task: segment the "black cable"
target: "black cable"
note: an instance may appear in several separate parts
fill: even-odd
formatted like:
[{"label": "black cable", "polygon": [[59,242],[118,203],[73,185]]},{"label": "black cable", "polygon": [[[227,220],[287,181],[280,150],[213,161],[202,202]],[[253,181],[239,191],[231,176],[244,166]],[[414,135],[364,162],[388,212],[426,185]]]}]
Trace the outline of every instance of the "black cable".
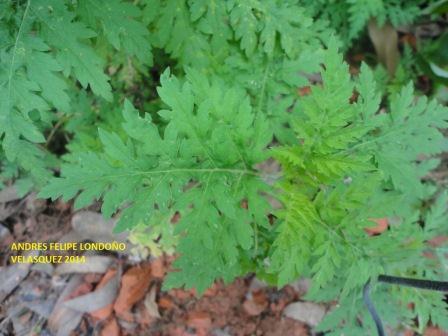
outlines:
[{"label": "black cable", "polygon": [[377,312],[373,303],[370,298],[370,280],[364,285],[363,292],[363,300],[371,316],[375,323],[377,330],[378,336],[385,336],[384,328],[382,324],[382,322]]},{"label": "black cable", "polygon": [[420,279],[406,278],[393,276],[383,275],[378,276],[378,281],[390,284],[394,284],[413,287],[415,288],[426,289],[436,291],[448,291],[448,282],[440,281],[424,280]]},{"label": "black cable", "polygon": [[[448,292],[448,282],[427,280],[408,278],[399,277],[386,275],[380,275],[377,281],[389,284],[393,284],[412,287],[422,289],[437,291]],[[378,314],[373,303],[370,298],[370,279],[365,285],[363,289],[363,300],[371,316],[375,323],[377,330],[378,336],[385,336],[384,328],[381,319]]]}]

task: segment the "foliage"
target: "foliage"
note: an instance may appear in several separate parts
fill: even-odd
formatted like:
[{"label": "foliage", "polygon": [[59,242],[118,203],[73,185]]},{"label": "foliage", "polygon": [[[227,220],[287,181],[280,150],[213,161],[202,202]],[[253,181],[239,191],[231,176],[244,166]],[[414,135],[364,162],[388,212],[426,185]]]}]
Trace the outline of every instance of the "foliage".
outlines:
[{"label": "foliage", "polygon": [[[19,2],[7,1],[2,3],[0,24],[1,38],[1,48],[0,91],[3,98],[0,107],[0,134],[3,135],[2,147],[8,161],[18,164],[20,168],[27,170],[40,184],[44,183],[50,175],[47,169],[49,162],[45,158],[49,153],[38,144],[44,143],[47,148],[43,131],[49,128],[57,116],[52,112],[55,108],[65,114],[70,108],[70,100],[69,91],[74,89],[66,78],[74,78],[84,89],[88,87],[94,94],[107,100],[112,100],[110,79],[104,72],[104,67],[113,48],[117,50],[118,59],[127,55],[134,56],[141,62],[151,63],[150,47],[147,28],[134,18],[142,14],[136,6],[116,0],[107,5],[108,16],[101,15],[101,6],[95,1],[80,1],[75,8],[63,2],[54,0],[29,0],[23,4]],[[104,29],[98,32],[97,25],[101,25]],[[88,13],[82,11],[88,6]],[[83,20],[78,19],[79,14]]]},{"label": "foliage", "polygon": [[[60,1],[54,0],[31,0],[0,3],[0,93],[1,187],[12,180],[24,191],[35,187],[42,197],[74,199],[74,208],[82,208],[100,200],[103,215],[119,217],[116,231],[131,230],[131,240],[155,254],[174,251],[180,255],[165,283],[165,288],[185,286],[202,292],[217,279],[228,281],[251,272],[280,287],[302,276],[312,277],[313,286],[308,298],[320,301],[340,300],[338,308],[328,315],[319,328],[334,334],[364,334],[373,327],[361,300],[361,288],[366,281],[382,273],[433,279],[445,278],[443,250],[426,242],[445,233],[447,195],[426,177],[440,163],[436,156],[447,148],[441,129],[447,127],[447,110],[433,101],[414,95],[410,70],[415,62],[407,50],[393,81],[363,63],[359,77],[352,78],[340,50],[347,50],[371,18],[396,25],[409,24],[425,13],[422,0],[330,1],[262,0],[213,2],[200,0],[115,0],[104,3],[97,0]],[[374,299],[391,326],[406,325],[422,330],[428,322],[447,327],[441,295],[375,285]],[[365,231],[380,219],[388,221],[388,230],[372,237]],[[269,172],[266,160],[275,158],[282,172]],[[405,307],[413,302],[412,311]]]},{"label": "foliage", "polygon": [[391,22],[394,27],[411,24],[423,15],[427,14],[424,8],[429,5],[438,1],[424,0],[345,0],[341,1],[335,0],[309,0],[304,2],[311,10],[313,17],[318,16],[329,23],[334,29],[338,31],[346,46],[350,46],[355,38],[359,37],[369,22],[373,17],[381,26],[387,22]]},{"label": "foliage", "polygon": [[[274,149],[275,157],[282,163],[284,178],[280,185],[282,192],[280,196],[285,208],[278,214],[280,221],[276,229],[278,233],[273,244],[270,261],[272,273],[278,274],[278,285],[284,285],[303,275],[311,277],[314,284],[309,298],[327,301],[339,295],[342,313],[337,309],[324,320],[321,330],[334,329],[343,317],[351,316],[354,324],[362,306],[360,294],[362,287],[369,278],[376,278],[380,273],[442,280],[446,275],[443,258],[431,260],[422,257],[430,248],[425,241],[444,231],[436,223],[442,218],[446,218],[446,194],[439,199],[432,210],[426,210],[422,201],[431,197],[435,191],[432,186],[422,182],[421,178],[438,165],[438,160],[430,158],[447,147],[445,139],[436,127],[447,127],[446,109],[434,101],[430,102],[424,97],[414,102],[412,86],[408,85],[392,98],[389,111],[378,114],[380,99],[375,88],[372,72],[364,64],[357,82],[350,80],[347,67],[342,61],[341,56],[331,46],[324,58],[325,68],[321,71],[323,84],[312,88],[311,93],[300,102],[294,127],[299,144]],[[389,290],[382,288],[385,293],[380,299],[385,306],[390,302],[391,292],[399,306],[392,314],[382,314],[395,319],[395,324],[402,322],[404,317],[396,312],[406,310],[406,304],[413,302],[418,315],[424,322],[418,326],[425,326],[430,317],[442,325],[447,325],[443,295],[427,294],[432,299],[422,298],[426,295],[419,293],[420,301],[415,300],[415,290]],[[390,229],[375,237],[371,237],[362,229],[375,226],[375,219],[388,218]],[[413,315],[409,314],[403,322],[411,326]],[[347,323],[343,327],[347,332],[356,326]],[[349,102],[353,92],[357,92],[356,102]],[[418,224],[424,217],[426,222],[423,228]],[[438,227],[437,232],[432,231],[432,227]]]},{"label": "foliage", "polygon": [[[95,199],[103,198],[102,212],[108,217],[124,206],[116,230],[128,229],[148,220],[155,213],[180,213],[181,219],[175,231],[185,234],[178,244],[178,251],[183,255],[174,264],[182,270],[180,274],[173,273],[167,284],[194,287],[203,292],[218,276],[230,279],[241,272],[241,266],[253,244],[253,227],[257,225],[267,227],[268,203],[259,194],[266,186],[252,167],[267,157],[263,150],[272,138],[268,125],[262,115],[256,117],[251,108],[248,98],[242,90],[228,88],[218,79],[209,82],[205,76],[191,69],[187,74],[187,81],[182,84],[167,72],[163,74],[158,92],[167,108],[158,113],[168,122],[161,135],[148,114],[141,118],[129,102],[125,102],[123,128],[128,136],[124,142],[117,134],[100,129],[99,135],[104,151],[98,155],[91,152],[77,153],[72,162],[62,167],[62,178],[54,180],[42,190],[41,195],[70,199],[81,189],[75,203],[75,208],[80,208],[89,204]],[[246,210],[240,203],[246,199],[249,205]]]}]

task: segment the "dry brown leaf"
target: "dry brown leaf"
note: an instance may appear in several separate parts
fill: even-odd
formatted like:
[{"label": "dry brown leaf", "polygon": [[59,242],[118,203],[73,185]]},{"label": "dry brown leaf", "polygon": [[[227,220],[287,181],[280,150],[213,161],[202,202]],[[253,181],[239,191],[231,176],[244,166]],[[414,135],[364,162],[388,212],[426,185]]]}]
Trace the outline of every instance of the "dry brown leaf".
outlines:
[{"label": "dry brown leaf", "polygon": [[89,283],[93,285],[99,283],[103,277],[103,274],[99,273],[86,273],[83,278],[85,282]]},{"label": "dry brown leaf", "polygon": [[188,315],[188,319],[187,324],[188,326],[193,328],[199,333],[207,332],[211,327],[212,325],[212,321],[208,313],[202,312],[193,312]]},{"label": "dry brown leaf", "polygon": [[159,299],[159,306],[163,309],[169,310],[173,308],[175,305],[173,301],[167,296],[164,296]]},{"label": "dry brown leaf", "polygon": [[129,269],[123,276],[121,282],[121,289],[114,305],[114,309],[118,316],[123,319],[132,321],[132,317],[129,311],[133,306],[136,303],[144,297],[149,287],[151,280],[151,269],[149,264],[144,264],[141,266],[136,266]]},{"label": "dry brown leaf", "polygon": [[77,311],[84,312],[92,312],[105,307],[113,303],[117,295],[118,288],[119,284],[119,274],[115,274],[103,287],[97,289],[93,292],[75,298],[64,303],[65,306]]},{"label": "dry brown leaf", "polygon": [[20,199],[22,198],[18,193],[16,187],[14,186],[10,186],[5,188],[0,191],[0,203],[5,203]]},{"label": "dry brown leaf", "polygon": [[308,331],[306,324],[289,318],[284,318],[279,320],[272,316],[267,316],[260,320],[260,323],[257,328],[264,331],[263,335],[276,336],[307,336],[311,335]]},{"label": "dry brown leaf", "polygon": [[[107,243],[113,241],[126,242],[127,233],[114,234],[113,229],[117,220],[115,219],[105,220],[101,214],[90,211],[82,211],[75,214],[72,218],[72,222],[73,231],[78,234],[81,240],[88,240]],[[131,244],[127,243],[126,250],[127,251],[131,249]]]},{"label": "dry brown leaf", "polygon": [[[100,320],[104,320],[106,319],[112,314],[113,310],[113,302],[108,305],[92,312],[89,314],[95,319]],[[114,269],[109,269],[107,273],[104,276],[99,283],[96,288],[96,290],[103,288],[108,282],[116,276],[117,271]]]},{"label": "dry brown leaf", "polygon": [[86,294],[92,291],[93,287],[92,284],[85,282],[81,282],[73,291],[69,293],[69,294],[64,301],[67,301],[72,299]]},{"label": "dry brown leaf", "polygon": [[219,290],[218,282],[217,284],[216,282],[212,284],[213,285],[204,291],[203,296],[208,297],[212,297],[216,296]]},{"label": "dry brown leaf", "polygon": [[318,304],[311,302],[296,302],[288,305],[283,312],[285,316],[305,323],[313,327],[317,326],[322,319],[325,315],[325,309],[323,305]]},{"label": "dry brown leaf", "polygon": [[[17,287],[28,274],[32,263],[17,263],[9,266],[0,268],[1,269],[0,276],[0,303]],[[25,255],[28,256],[36,256],[39,254],[38,251],[31,251]]]},{"label": "dry brown leaf", "polygon": [[164,276],[166,271],[164,263],[163,257],[158,257],[153,260],[151,264],[151,272],[153,277],[158,279],[162,279]]},{"label": "dry brown leaf", "polygon": [[369,218],[369,220],[376,223],[377,225],[374,227],[364,228],[365,232],[372,236],[374,235],[383,233],[388,228],[389,224],[389,222],[387,218]]},{"label": "dry brown leaf", "polygon": [[160,314],[158,310],[158,306],[156,302],[156,290],[158,289],[154,285],[146,296],[144,301],[144,305],[150,316],[156,318],[161,318]]},{"label": "dry brown leaf", "polygon": [[121,330],[119,326],[115,317],[113,317],[105,324],[101,331],[101,336],[120,336],[121,334]]},{"label": "dry brown leaf", "polygon": [[136,321],[141,327],[145,329],[147,328],[157,321],[158,319],[152,316],[145,306],[144,303],[138,303],[136,309],[137,314],[136,317]]},{"label": "dry brown leaf", "polygon": [[427,328],[424,333],[424,336],[448,336],[448,332],[446,332],[438,328],[431,326]]},{"label": "dry brown leaf", "polygon": [[185,301],[190,299],[196,296],[196,290],[194,289],[187,289],[189,290],[179,289],[176,288],[169,291],[169,294],[175,298],[180,301]]},{"label": "dry brown leaf", "polygon": [[376,20],[372,19],[368,25],[368,30],[370,38],[373,44],[379,60],[383,63],[391,76],[394,76],[396,68],[399,62],[400,54],[398,48],[398,34],[394,27],[391,24],[387,23],[380,27],[377,24]]},{"label": "dry brown leaf", "polygon": [[81,320],[83,313],[82,313],[63,306],[65,300],[69,297],[72,292],[82,284],[82,275],[74,275],[70,280],[58,299],[48,320],[48,325],[50,329],[54,333],[58,336],[66,336],[70,335],[71,331],[75,329],[78,325]]},{"label": "dry brown leaf", "polygon": [[14,238],[8,228],[1,224],[0,225],[0,249],[2,246],[6,247],[10,246],[10,244],[14,242]]},{"label": "dry brown leaf", "polygon": [[259,315],[268,307],[269,303],[265,293],[261,290],[259,290],[251,293],[248,298],[247,298],[243,304],[243,307],[246,313],[251,316],[257,316]]}]

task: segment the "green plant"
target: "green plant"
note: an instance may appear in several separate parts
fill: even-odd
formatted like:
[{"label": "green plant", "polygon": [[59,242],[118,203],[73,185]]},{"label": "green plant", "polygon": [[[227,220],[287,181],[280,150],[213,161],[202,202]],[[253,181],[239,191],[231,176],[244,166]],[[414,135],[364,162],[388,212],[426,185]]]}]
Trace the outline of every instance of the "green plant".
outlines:
[{"label": "green plant", "polygon": [[[357,82],[350,80],[347,66],[341,62],[341,57],[331,47],[324,59],[325,68],[322,72],[323,87],[313,87],[312,93],[301,101],[294,126],[299,144],[275,149],[274,154],[282,164],[284,176],[280,186],[283,192],[280,196],[285,207],[279,215],[278,235],[273,244],[271,267],[279,277],[279,284],[285,284],[304,274],[313,278],[313,291],[308,294],[310,299],[327,301],[339,295],[340,305],[320,326],[321,330],[334,329],[343,317],[352,316],[354,322],[362,308],[360,289],[368,280],[382,273],[433,279],[445,279],[444,258],[435,260],[423,257],[423,252],[432,250],[425,242],[444,231],[439,221],[446,216],[447,194],[442,196],[431,211],[422,201],[433,196],[435,190],[433,186],[420,180],[439,163],[431,157],[446,148],[446,140],[436,127],[446,127],[447,110],[434,101],[428,103],[424,97],[414,102],[412,86],[408,85],[397,95],[393,97],[388,112],[378,113],[380,98],[376,91],[372,72],[364,64]],[[416,290],[402,289],[391,291],[383,288],[384,296],[377,299],[382,309],[391,309],[382,315],[393,321],[412,325],[413,314],[409,314],[406,320],[395,312],[406,310],[406,304],[413,302],[422,329],[431,316],[432,321],[447,327],[443,294],[429,293],[433,300],[427,302]],[[375,225],[375,219],[388,218],[390,229],[375,237],[370,237],[363,229]],[[390,295],[396,298],[396,304],[402,308],[392,312]],[[357,327],[347,322],[344,329],[350,335]],[[357,92],[356,102],[349,102],[353,92]]]},{"label": "green plant", "polygon": [[320,0],[314,1],[310,1],[303,1],[307,5],[311,12],[313,17],[317,16],[327,23],[337,31],[343,40],[346,47],[350,47],[353,42],[365,29],[371,19],[375,19],[381,26],[388,21],[395,27],[411,24],[419,18],[427,14],[426,7],[438,1],[424,0],[347,0],[342,1],[334,0]]},{"label": "green plant", "polygon": [[[136,6],[118,0],[109,2],[107,7],[108,15],[102,15],[102,5],[96,1],[90,0],[77,1],[77,6],[54,0],[32,0],[27,1],[4,1],[0,6],[1,58],[0,81],[0,90],[2,98],[0,108],[0,132],[4,154],[8,160],[29,173],[36,183],[42,185],[51,175],[47,168],[55,165],[48,157],[51,153],[45,149],[48,147],[43,133],[51,127],[52,122],[70,112],[70,97],[78,84],[85,89],[89,88],[94,94],[107,100],[112,100],[110,78],[103,72],[106,61],[114,54],[113,63],[122,64],[131,56],[136,63],[151,64],[150,44],[148,40],[148,32],[144,24],[133,18],[141,16],[141,11]],[[67,78],[74,79],[70,83]]]},{"label": "green plant", "polygon": [[[339,300],[340,305],[324,321],[319,328],[337,334],[362,334],[373,327],[361,304],[361,288],[367,280],[384,273],[441,280],[446,275],[443,266],[443,249],[426,244],[429,239],[445,233],[447,195],[424,177],[440,162],[434,157],[446,149],[446,141],[438,129],[446,128],[447,109],[424,97],[414,98],[412,83],[384,99],[377,89],[372,71],[364,64],[358,77],[352,79],[339,50],[349,47],[347,36],[338,36],[318,2],[285,1],[211,2],[207,1],[149,0],[131,2],[116,0],[105,5],[95,0],[62,1],[50,0],[29,0],[2,4],[0,90],[6,99],[1,102],[2,179],[19,178],[24,189],[34,186],[42,197],[73,199],[76,209],[101,200],[104,216],[120,216],[115,230],[133,230],[133,240],[158,252],[159,246],[180,255],[165,283],[165,288],[182,286],[202,292],[217,279],[230,280],[253,271],[272,284],[282,286],[301,276],[312,277],[313,286],[308,298],[323,301]],[[390,325],[404,324],[422,330],[429,321],[448,328],[441,295],[404,289],[378,287],[373,295],[383,316],[388,316]],[[388,2],[367,14],[392,20],[402,2]],[[380,219],[387,220],[389,229],[371,238],[365,230]],[[281,166],[281,173],[268,173],[264,167],[268,158],[275,158]],[[362,14],[348,40],[368,21]],[[332,3],[340,12],[359,3]],[[173,224],[169,220],[177,213],[180,222]],[[281,202],[281,209],[274,208],[275,198]],[[435,254],[431,259],[422,256],[422,252]],[[153,244],[158,235],[163,235],[158,245]],[[414,303],[414,310],[405,309],[408,303]],[[55,143],[66,142],[61,151]],[[51,177],[53,169],[61,176]]]}]

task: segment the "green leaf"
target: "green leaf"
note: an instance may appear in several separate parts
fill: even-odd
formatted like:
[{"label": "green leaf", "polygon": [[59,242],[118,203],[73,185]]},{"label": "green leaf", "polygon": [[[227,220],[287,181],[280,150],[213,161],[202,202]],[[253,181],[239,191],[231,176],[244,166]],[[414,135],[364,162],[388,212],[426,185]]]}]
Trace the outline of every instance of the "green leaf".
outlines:
[{"label": "green leaf", "polygon": [[143,23],[139,20],[142,14],[139,8],[133,4],[125,2],[121,0],[114,0],[108,1],[107,5],[100,1],[96,0],[84,0],[79,3],[81,10],[82,18],[87,18],[91,16],[95,17],[100,23],[102,29],[105,36],[115,49],[120,50],[131,56],[136,56],[144,64],[152,65],[151,45],[149,39],[149,32]]},{"label": "green leaf", "polygon": [[[182,271],[170,274],[167,286],[177,284],[204,290],[217,278],[229,280],[241,272],[241,263],[246,251],[253,246],[254,238],[253,226],[269,228],[267,215],[269,206],[260,193],[266,186],[253,166],[266,157],[259,152],[263,152],[272,138],[256,136],[255,120],[246,96],[238,89],[228,88],[221,83],[192,70],[188,73],[186,82],[182,83],[168,72],[163,73],[158,91],[167,108],[159,112],[167,121],[167,125],[161,135],[148,116],[142,118],[129,102],[125,101],[123,113],[126,139],[100,128],[99,137],[104,150],[99,153],[73,153],[73,160],[62,167],[61,177],[55,179],[41,191],[40,196],[56,198],[61,196],[65,199],[76,198],[75,207],[85,206],[95,199],[103,199],[102,212],[108,216],[121,209],[120,218],[115,229],[121,231],[149,222],[156,211],[165,216],[179,211],[181,220],[175,227],[181,238],[177,251],[182,255],[173,265]],[[243,200],[252,200],[258,207],[251,206],[246,209],[240,205]]]},{"label": "green leaf", "polygon": [[81,22],[74,21],[75,15],[64,7],[60,6],[56,0],[34,0],[31,9],[41,23],[42,27],[42,36],[54,47],[58,50],[56,58],[58,62],[61,66],[65,75],[73,74],[85,89],[88,85],[95,94],[99,95],[108,100],[112,100],[111,88],[108,82],[109,78],[103,71],[104,62],[95,52],[89,44],[89,40],[97,35],[95,32],[89,29]]}]

